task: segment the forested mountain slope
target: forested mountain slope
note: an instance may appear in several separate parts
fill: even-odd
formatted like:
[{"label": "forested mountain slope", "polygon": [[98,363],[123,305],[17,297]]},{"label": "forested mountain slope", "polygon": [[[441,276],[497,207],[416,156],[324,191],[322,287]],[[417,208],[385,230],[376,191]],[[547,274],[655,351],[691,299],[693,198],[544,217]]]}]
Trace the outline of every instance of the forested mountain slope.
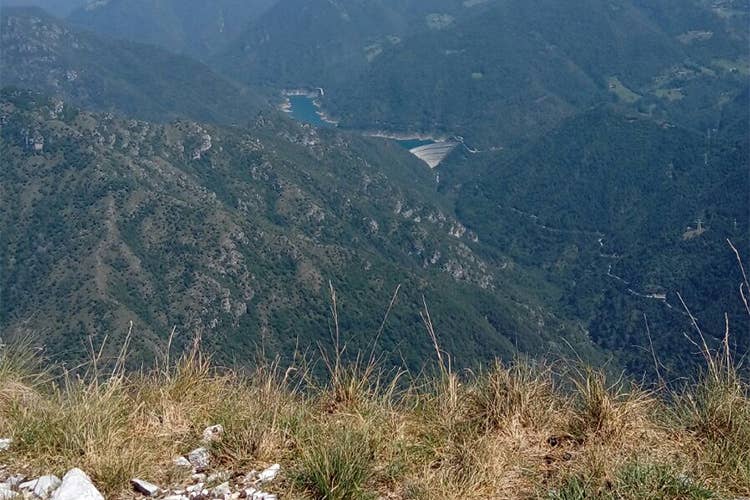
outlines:
[{"label": "forested mountain slope", "polygon": [[374,59],[361,76],[329,91],[325,105],[349,127],[461,134],[483,148],[502,147],[542,135],[568,117],[602,102],[618,102],[646,115],[699,129],[714,125],[723,105],[742,89],[748,78],[747,36],[733,24],[747,18],[746,11],[721,14],[695,2],[681,2],[681,8],[672,9],[667,2],[645,2],[582,0],[563,2],[549,0],[513,1],[491,3],[473,16],[465,16],[441,28],[414,34]]},{"label": "forested mountain slope", "polygon": [[56,16],[64,17],[68,15],[78,8],[84,6],[89,0],[3,0],[0,5],[8,7],[39,7]]},{"label": "forested mountain slope", "polygon": [[250,24],[274,4],[276,0],[140,0],[111,0],[92,2],[74,11],[69,18],[71,22],[105,35],[159,46],[177,52],[204,59],[221,50]]},{"label": "forested mountain slope", "polygon": [[397,50],[404,39],[412,35],[451,23],[457,18],[482,9],[484,2],[463,2],[459,0],[443,0],[428,2],[417,0],[352,0],[337,2],[322,0],[280,0],[260,18],[249,26],[216,60],[217,67],[243,81],[278,86],[316,85],[325,87],[337,83],[353,83],[353,78],[368,68],[369,64],[391,50]]},{"label": "forested mountain slope", "polygon": [[529,287],[536,279],[521,269],[506,269],[477,255],[475,234],[465,229],[435,193],[433,175],[405,151],[389,143],[294,126],[262,116],[248,129],[221,128],[184,121],[162,125],[83,112],[27,92],[6,90],[2,102],[2,155],[0,228],[3,238],[2,326],[5,331],[34,331],[58,358],[75,357],[87,336],[121,338],[134,320],[136,350],[145,358],[157,351],[175,326],[183,343],[197,333],[224,358],[248,356],[260,350],[289,359],[296,346],[303,350],[331,340],[329,281],[337,288],[342,342],[367,350],[374,342],[395,289],[402,285],[378,343],[391,361],[419,368],[432,349],[419,315],[424,295],[444,344],[460,365],[472,365],[494,356],[512,357],[515,352],[569,352],[571,345],[590,359],[597,353],[578,329],[541,308],[540,292]]},{"label": "forested mountain slope", "polygon": [[495,1],[467,2],[447,0],[436,2],[378,0],[331,2],[324,0],[260,0],[248,3],[225,0],[219,3],[127,2],[116,0],[83,7],[70,17],[75,22],[106,35],[147,42],[199,57],[217,70],[237,80],[276,92],[286,87],[323,87],[326,91],[324,104],[346,127],[460,135],[480,149],[506,147],[541,135],[572,115],[604,102],[618,102],[648,116],[699,130],[715,126],[723,105],[737,95],[750,74],[747,27],[750,10],[741,0],[655,0]]},{"label": "forested mountain slope", "polygon": [[[610,366],[639,376],[654,369],[652,346],[670,375],[684,375],[698,358],[688,338],[695,331],[678,295],[682,296],[713,343],[723,335],[724,313],[728,313],[737,353],[745,353],[750,329],[737,290],[739,268],[727,240],[747,254],[749,233],[748,86],[747,3],[728,0],[416,1],[371,0],[323,1],[282,0],[257,4],[188,5],[180,13],[174,3],[140,1],[136,3],[112,1],[87,12],[93,28],[105,31],[116,15],[127,20],[119,36],[139,39],[141,26],[155,44],[203,56],[213,67],[270,95],[286,88],[323,86],[322,105],[342,120],[339,129],[319,130],[289,122],[252,91],[185,57],[161,49],[83,32],[36,9],[5,9],[2,18],[2,82],[43,92],[7,89],[3,93],[0,233],[4,236],[1,326],[16,332],[27,329],[60,346],[58,356],[79,355],[85,336],[122,335],[134,319],[139,352],[148,357],[176,325],[181,341],[200,333],[221,356],[244,356],[258,351],[285,356],[331,339],[329,279],[339,292],[342,329],[355,349],[368,348],[376,335],[389,362],[417,367],[432,354],[419,314],[425,296],[445,347],[462,367],[521,353],[577,354],[591,361],[611,356]],[[362,138],[360,129],[462,136],[448,158],[432,172],[392,141]],[[216,32],[216,16],[234,12],[232,30]],[[384,313],[398,284],[399,293],[380,336]]]},{"label": "forested mountain slope", "polygon": [[151,46],[115,40],[80,31],[38,9],[28,8],[3,8],[1,17],[0,69],[3,85],[14,85],[39,90],[79,105],[123,113],[133,117],[161,121],[181,117],[226,123],[245,123],[263,106],[262,100],[246,88],[226,80],[201,63]]},{"label": "forested mountain slope", "polygon": [[[491,249],[502,249],[521,262],[544,269],[545,275],[563,289],[557,304],[560,311],[581,319],[595,342],[612,351],[636,373],[649,370],[650,362],[639,349],[649,345],[647,320],[654,335],[653,343],[666,365],[677,372],[695,359],[695,347],[683,336],[696,334],[677,294],[681,294],[711,340],[718,342],[724,334],[724,312],[728,313],[738,351],[746,351],[750,328],[737,286],[743,277],[727,238],[745,253],[749,245],[750,160],[748,154],[748,119],[726,118],[726,125],[703,135],[686,129],[664,126],[647,119],[635,118],[605,106],[577,116],[516,154],[504,152],[471,157],[474,177],[459,188],[458,213],[471,229],[476,230]],[[739,101],[727,109],[743,110]]]}]

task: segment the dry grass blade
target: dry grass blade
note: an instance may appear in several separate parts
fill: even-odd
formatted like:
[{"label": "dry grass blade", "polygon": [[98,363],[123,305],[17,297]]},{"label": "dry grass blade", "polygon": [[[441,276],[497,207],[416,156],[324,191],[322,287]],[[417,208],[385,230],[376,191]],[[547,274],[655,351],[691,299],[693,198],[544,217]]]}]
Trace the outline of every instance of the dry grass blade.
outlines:
[{"label": "dry grass blade", "polygon": [[[235,371],[215,366],[196,335],[192,347],[175,359],[170,358],[171,340],[163,357],[149,370],[127,373],[125,360],[133,329],[132,325],[116,360],[105,361],[102,348],[91,348],[92,361],[53,380],[37,367],[31,344],[0,347],[0,434],[13,438],[13,448],[2,457],[11,470],[61,474],[72,465],[84,468],[108,497],[117,498],[129,490],[129,479],[136,475],[161,485],[184,486],[185,479],[170,464],[171,458],[199,446],[204,427],[219,423],[226,429],[221,440],[211,445],[215,469],[245,472],[280,461],[284,478],[270,486],[283,497],[300,498],[468,498],[733,498],[750,495],[750,389],[731,354],[728,314],[721,349],[712,353],[693,315],[682,302],[702,340],[707,369],[700,376],[677,391],[663,384],[654,393],[621,378],[611,383],[603,371],[580,365],[558,374],[561,366],[520,359],[474,372],[454,373],[449,355],[441,348],[425,299],[420,312],[439,364],[439,373],[406,378],[403,371],[386,369],[372,353],[349,356],[340,338],[336,293],[331,285],[333,353],[319,352],[328,374],[316,379],[306,357],[287,367],[277,361],[256,360],[251,370]],[[396,302],[398,287],[388,309]]]},{"label": "dry grass blade", "polygon": [[743,302],[748,315],[750,315],[750,304],[748,298],[746,294],[750,292],[750,285],[743,263],[741,256],[738,250],[735,246],[730,239],[726,239],[729,245],[735,254],[741,273],[743,277],[743,283],[740,284],[739,292],[741,298]]}]

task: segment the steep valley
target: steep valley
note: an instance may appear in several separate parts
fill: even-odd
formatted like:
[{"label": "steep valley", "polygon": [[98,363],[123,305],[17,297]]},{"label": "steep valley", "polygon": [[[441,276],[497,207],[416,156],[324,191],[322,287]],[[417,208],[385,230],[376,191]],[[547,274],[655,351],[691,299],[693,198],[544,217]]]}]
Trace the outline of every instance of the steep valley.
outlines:
[{"label": "steep valley", "polygon": [[[373,345],[393,365],[420,369],[434,354],[420,314],[428,307],[444,348],[462,368],[523,354],[582,358],[637,377],[655,377],[654,353],[670,378],[692,373],[701,359],[688,339],[694,314],[712,347],[722,342],[725,314],[735,333],[734,354],[745,355],[749,327],[736,286],[742,275],[728,241],[747,254],[749,223],[747,5],[733,0],[609,0],[474,2],[315,1],[285,0],[203,5],[114,0],[82,8],[63,21],[31,7],[2,9],[3,151],[2,192],[3,278],[0,325],[15,336],[30,334],[60,359],[84,357],[87,338],[109,338],[113,350],[133,320],[138,355],[145,360],[158,354],[174,327],[181,347],[200,336],[224,361],[240,364],[258,352],[287,359],[332,343],[331,284],[341,305],[339,319],[352,355]],[[292,119],[277,109],[281,99],[294,97]],[[301,89],[315,89],[315,104]]]}]

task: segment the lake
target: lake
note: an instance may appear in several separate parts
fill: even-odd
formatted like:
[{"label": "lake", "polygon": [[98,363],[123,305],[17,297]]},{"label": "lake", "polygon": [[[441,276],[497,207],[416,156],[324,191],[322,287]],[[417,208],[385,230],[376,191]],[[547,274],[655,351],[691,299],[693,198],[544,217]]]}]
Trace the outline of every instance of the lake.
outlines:
[{"label": "lake", "polygon": [[[436,141],[429,139],[394,139],[399,145],[409,151],[423,161],[431,168],[435,168],[459,143],[453,140]],[[287,95],[288,104],[284,109],[296,120],[317,127],[332,127],[337,125],[323,119],[320,109],[315,103],[314,98],[308,95]]]},{"label": "lake", "polygon": [[[320,113],[320,109],[316,105],[313,98],[307,95],[288,95],[289,104],[287,111],[295,120],[318,127],[329,127],[334,125],[324,120]],[[408,150],[435,143],[437,141],[426,139],[395,139],[397,143]]]},{"label": "lake", "polygon": [[290,105],[289,112],[295,120],[318,127],[331,127],[336,125],[326,121],[321,117],[319,108],[315,104],[313,98],[306,95],[288,95]]}]

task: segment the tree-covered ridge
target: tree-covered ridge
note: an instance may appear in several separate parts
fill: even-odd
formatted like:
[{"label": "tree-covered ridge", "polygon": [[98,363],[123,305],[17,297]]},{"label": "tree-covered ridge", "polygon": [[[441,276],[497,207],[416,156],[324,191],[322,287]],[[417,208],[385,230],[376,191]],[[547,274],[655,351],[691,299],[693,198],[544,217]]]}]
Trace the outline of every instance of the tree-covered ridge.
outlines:
[{"label": "tree-covered ridge", "polygon": [[68,17],[71,22],[107,36],[156,45],[175,52],[187,54],[200,59],[205,59],[222,50],[250,24],[274,4],[277,0],[224,0],[207,2],[202,0],[113,0],[106,2],[93,2],[76,10]]},{"label": "tree-covered ridge", "polygon": [[[748,250],[750,229],[747,211],[750,188],[747,117],[739,122],[726,115],[726,125],[703,134],[630,116],[608,108],[598,108],[566,122],[554,132],[514,154],[505,152],[472,159],[484,166],[471,174],[478,180],[463,184],[457,210],[468,226],[478,232],[491,249],[502,248],[516,260],[539,268],[564,291],[558,298],[558,308],[585,322],[592,339],[604,349],[611,350],[636,373],[649,369],[649,361],[637,352],[652,341],[665,364],[677,371],[693,358],[694,347],[683,336],[691,322],[678,293],[714,340],[722,338],[725,312],[737,329],[736,348],[746,351],[748,326],[736,285],[743,278],[727,239],[744,252]],[[655,337],[648,340],[648,327]]]},{"label": "tree-covered ridge", "polygon": [[65,17],[75,10],[85,5],[89,0],[4,0],[2,5],[8,7],[19,6],[32,7],[30,6],[39,7],[56,16]]},{"label": "tree-covered ridge", "polygon": [[747,19],[747,9],[721,13],[697,2],[687,1],[674,8],[669,1],[652,2],[581,0],[570,1],[520,1],[492,2],[473,15],[461,16],[444,28],[415,32],[373,60],[359,76],[329,90],[326,104],[347,126],[460,134],[485,148],[510,146],[516,142],[540,136],[570,116],[602,102],[616,102],[658,119],[701,129],[713,125],[723,106],[745,87],[748,74],[747,32],[736,28],[736,23]]},{"label": "tree-covered ridge", "polygon": [[[535,281],[522,270],[509,270],[476,254],[476,235],[465,229],[435,192],[433,175],[405,151],[392,144],[295,126],[261,115],[249,129],[226,129],[184,121],[161,125],[84,112],[24,91],[6,90],[2,102],[2,201],[0,224],[3,240],[2,326],[7,331],[35,330],[60,358],[75,357],[87,336],[122,336],[130,319],[136,322],[138,351],[146,358],[175,325],[182,337],[197,333],[224,357],[244,357],[259,349],[289,357],[297,346],[306,347],[330,340],[327,308],[329,279],[340,292],[342,329],[351,332],[353,348],[369,346],[380,329],[379,345],[388,356],[418,367],[429,352],[418,313],[423,295],[429,300],[436,321],[453,334],[444,339],[459,363],[469,365],[492,356],[511,357],[516,350],[533,353],[567,351],[572,344],[585,356],[595,356],[595,350],[576,328],[542,308],[538,293],[528,286]],[[400,290],[383,330],[382,317],[398,285]]]},{"label": "tree-covered ridge", "polygon": [[253,92],[242,86],[228,81],[194,60],[146,45],[114,40],[78,30],[38,9],[28,8],[3,8],[0,18],[0,29],[2,34],[0,68],[4,85],[16,85],[41,91],[82,106],[125,114],[133,117],[164,122],[179,117],[226,123],[246,123],[262,106],[262,101]]},{"label": "tree-covered ridge", "polygon": [[429,30],[431,26],[447,23],[482,9],[484,2],[466,2],[459,0],[444,0],[425,2],[418,0],[351,0],[340,2],[331,2],[324,0],[279,0],[275,5],[247,27],[215,60],[218,67],[242,81],[275,86],[324,86],[354,84],[356,76],[367,69],[371,63],[400,45],[404,39],[414,34]]}]

